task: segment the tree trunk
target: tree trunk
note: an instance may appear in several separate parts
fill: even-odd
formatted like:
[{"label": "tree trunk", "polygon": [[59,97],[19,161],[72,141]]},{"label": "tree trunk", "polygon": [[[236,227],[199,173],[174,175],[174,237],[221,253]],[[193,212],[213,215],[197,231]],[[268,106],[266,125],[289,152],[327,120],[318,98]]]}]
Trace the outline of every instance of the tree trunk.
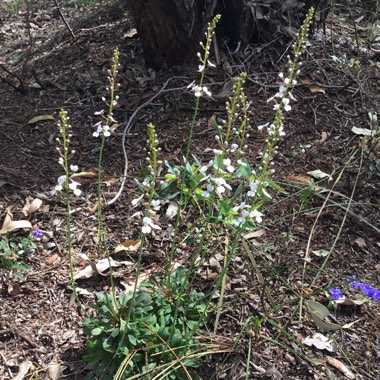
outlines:
[{"label": "tree trunk", "polygon": [[[291,15],[295,15],[298,21],[305,12],[304,4],[318,6],[319,3],[326,3],[328,0],[265,0],[254,2],[250,0],[127,0],[143,49],[146,61],[149,66],[156,68],[164,68],[174,65],[178,65],[183,63],[199,51],[199,42],[204,40],[204,33],[212,16],[219,13],[222,17],[218,30],[218,36],[223,36],[233,43],[240,43],[244,45],[253,40],[271,42],[276,34],[286,25]],[[291,25],[296,28],[301,24],[292,20]]]},{"label": "tree trunk", "polygon": [[201,34],[205,31],[204,22],[205,0],[129,0],[128,2],[143,49],[146,61],[151,67],[162,68],[183,63],[194,51],[199,44],[201,38]]}]

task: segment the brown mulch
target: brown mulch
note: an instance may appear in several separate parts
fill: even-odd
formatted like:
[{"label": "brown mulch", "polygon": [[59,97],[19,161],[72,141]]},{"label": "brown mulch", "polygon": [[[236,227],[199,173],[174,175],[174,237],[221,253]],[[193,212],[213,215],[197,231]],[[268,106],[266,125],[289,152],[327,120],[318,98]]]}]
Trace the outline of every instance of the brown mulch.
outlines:
[{"label": "brown mulch", "polygon": [[[72,146],[76,149],[75,162],[83,171],[97,171],[98,141],[92,137],[93,127],[97,120],[93,113],[102,109],[108,70],[113,49],[119,46],[121,55],[119,106],[114,112],[120,126],[107,142],[103,164],[104,197],[109,200],[117,193],[124,168],[124,157],[121,147],[123,129],[136,108],[152,97],[170,77],[175,77],[167,88],[183,88],[162,95],[139,113],[127,135],[129,168],[126,188],[116,203],[104,211],[104,221],[111,250],[122,241],[139,238],[139,227],[130,217],[130,203],[138,194],[133,178],[139,175],[146,156],[146,123],[153,122],[157,128],[163,159],[178,159],[185,149],[194,101],[184,87],[196,78],[196,64],[157,72],[145,67],[137,35],[129,32],[133,27],[128,19],[121,16],[125,10],[120,5],[63,9],[75,33],[72,39],[51,2],[38,0],[30,15],[34,42],[31,51],[25,20],[28,10],[21,8],[19,14],[13,15],[0,8],[0,57],[9,72],[1,70],[0,141],[0,213],[13,203],[16,217],[27,199],[43,199],[43,207],[31,216],[32,224],[45,232],[35,254],[25,260],[34,268],[21,285],[11,279],[5,267],[0,269],[2,282],[0,312],[0,379],[12,379],[17,373],[22,362],[31,361],[33,374],[42,378],[52,363],[61,363],[66,379],[80,379],[86,372],[86,365],[81,359],[86,346],[82,331],[83,318],[70,293],[64,205],[48,195],[61,173],[55,149],[56,122],[27,123],[37,115],[52,115],[56,119],[61,107],[68,111],[73,131]],[[357,58],[352,27],[345,24],[345,14],[334,22],[334,46],[319,32],[310,41],[299,83],[293,92],[297,100],[286,119],[286,137],[280,142],[274,179],[291,193],[290,180],[305,184],[309,171],[318,169],[333,175],[333,180],[319,183],[321,191],[304,198],[277,194],[265,210],[265,236],[258,239],[257,261],[277,308],[273,308],[260,290],[246,254],[241,250],[232,266],[226,298],[228,306],[223,313],[218,335],[227,342],[234,339],[249,316],[263,320],[259,333],[249,332],[233,355],[207,358],[201,374],[205,378],[244,378],[247,348],[244,344],[253,336],[251,358],[252,378],[316,379],[345,378],[338,369],[326,363],[326,357],[334,357],[357,371],[357,376],[366,379],[380,378],[380,302],[351,307],[344,306],[334,314],[341,324],[359,320],[353,327],[336,336],[347,355],[310,349],[308,358],[290,338],[279,334],[281,327],[299,341],[318,330],[309,317],[298,322],[297,303],[288,285],[301,293],[301,278],[305,252],[312,227],[328,191],[359,145],[359,137],[351,132],[352,127],[368,128],[368,112],[379,111],[380,66],[369,62],[376,58],[371,49],[362,50]],[[376,287],[380,288],[379,173],[372,154],[364,158],[362,172],[354,189],[359,166],[357,154],[344,171],[330,196],[333,201],[346,207],[354,190],[350,213],[338,207],[326,207],[321,214],[312,239],[312,250],[328,249],[335,244],[331,259],[314,286],[315,300],[325,303],[323,290],[352,274],[364,276]],[[267,100],[276,90],[278,72],[285,69],[284,46],[257,47],[223,57],[226,66],[209,71],[207,78],[213,93],[219,93],[228,77],[244,69],[240,64],[255,53],[245,68],[249,68],[246,92],[252,103],[252,126],[257,126],[270,120],[274,113]],[[102,255],[96,247],[97,217],[91,210],[96,201],[96,181],[83,179],[83,197],[74,200],[73,208],[82,208],[73,215],[75,269],[80,269],[87,265],[81,254],[96,262]],[[212,147],[214,134],[209,122],[212,117],[224,118],[224,99],[218,100],[202,100],[197,127],[194,133],[194,155],[201,159],[206,158],[205,148]],[[153,251],[146,248],[143,265],[157,271],[165,266],[165,252],[157,242],[152,242]],[[249,143],[249,158],[256,161],[264,137],[253,127]],[[94,292],[108,289],[107,281],[97,278],[79,282],[78,287]],[[313,256],[303,286],[309,286],[313,273],[323,262],[323,258]],[[116,274],[125,281],[133,278],[133,271],[127,267]],[[334,55],[349,62],[340,66],[330,58]],[[93,300],[93,295],[83,295],[83,302],[88,306]],[[350,62],[351,57],[361,63],[358,73]],[[277,325],[264,322],[268,311]],[[288,345],[287,349],[270,341],[269,337]],[[19,62],[16,54],[25,54]],[[18,79],[23,71],[22,84]]]}]

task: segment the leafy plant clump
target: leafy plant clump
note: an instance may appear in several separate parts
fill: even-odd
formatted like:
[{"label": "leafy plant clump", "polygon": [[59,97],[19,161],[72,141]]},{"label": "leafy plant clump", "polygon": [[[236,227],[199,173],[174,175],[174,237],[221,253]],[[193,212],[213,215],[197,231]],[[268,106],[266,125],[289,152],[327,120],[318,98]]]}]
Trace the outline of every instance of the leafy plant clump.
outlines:
[{"label": "leafy plant clump", "polygon": [[32,267],[24,262],[23,261],[23,257],[26,255],[30,255],[34,253],[36,249],[36,244],[32,236],[20,238],[20,237],[13,236],[10,234],[6,234],[1,237],[0,242],[0,267],[6,267],[12,270],[15,277],[20,281],[24,281],[24,272],[31,271]]},{"label": "leafy plant clump", "polygon": [[92,379],[94,375],[101,379],[111,379],[117,372],[122,375],[118,378],[123,379],[135,374],[156,374],[163,371],[167,374],[159,378],[176,379],[186,379],[187,367],[195,367],[199,364],[197,358],[192,358],[191,354],[197,349],[198,345],[195,335],[199,333],[207,316],[208,311],[204,293],[191,289],[184,270],[179,269],[164,281],[145,281],[141,283],[139,290],[128,294],[120,293],[117,299],[111,294],[101,293],[97,294],[97,302],[91,306],[95,311],[95,315],[84,322],[84,333],[89,336],[85,360],[93,364],[92,372],[87,379]]}]

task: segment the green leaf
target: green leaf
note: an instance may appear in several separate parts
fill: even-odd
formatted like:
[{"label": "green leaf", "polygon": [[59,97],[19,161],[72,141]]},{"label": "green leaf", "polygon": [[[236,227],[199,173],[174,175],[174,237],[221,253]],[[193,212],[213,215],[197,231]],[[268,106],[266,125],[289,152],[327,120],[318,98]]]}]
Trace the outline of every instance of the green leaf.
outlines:
[{"label": "green leaf", "polygon": [[320,318],[323,318],[327,317],[330,313],[328,309],[323,305],[318,302],[314,301],[306,301],[305,303],[310,313],[314,313],[316,315]]},{"label": "green leaf", "polygon": [[323,318],[327,317],[330,314],[328,309],[323,305],[315,301],[306,301],[305,303],[312,318],[318,327],[323,330],[328,331],[334,331],[338,330],[342,328],[339,324],[332,323],[324,321]]},{"label": "green leaf", "polygon": [[137,344],[137,340],[136,337],[132,335],[128,335],[129,342],[134,346],[138,345]]},{"label": "green leaf", "polygon": [[329,251],[327,250],[322,249],[318,250],[313,250],[312,253],[313,253],[317,256],[322,257],[326,257],[329,253]]},{"label": "green leaf", "polygon": [[41,115],[34,117],[27,122],[27,124],[35,124],[42,121],[46,121],[51,120],[49,121],[54,121],[54,117],[51,115]]},{"label": "green leaf", "polygon": [[319,328],[326,331],[335,331],[343,328],[342,327],[338,324],[327,322],[324,321],[316,315],[312,313],[310,313],[314,321]]},{"label": "green leaf", "polygon": [[12,55],[8,61],[8,63],[12,65],[16,65],[17,63],[21,61],[25,54],[23,51],[17,51],[16,53]]},{"label": "green leaf", "polygon": [[249,177],[251,174],[251,169],[249,165],[241,165],[236,173],[237,177]]},{"label": "green leaf", "polygon": [[269,185],[272,188],[284,194],[287,194],[287,191],[280,186],[276,183],[273,181],[269,179],[266,180],[266,181]]},{"label": "green leaf", "polygon": [[97,336],[103,333],[103,329],[101,327],[97,327],[92,330],[91,331],[91,335],[96,336]]}]

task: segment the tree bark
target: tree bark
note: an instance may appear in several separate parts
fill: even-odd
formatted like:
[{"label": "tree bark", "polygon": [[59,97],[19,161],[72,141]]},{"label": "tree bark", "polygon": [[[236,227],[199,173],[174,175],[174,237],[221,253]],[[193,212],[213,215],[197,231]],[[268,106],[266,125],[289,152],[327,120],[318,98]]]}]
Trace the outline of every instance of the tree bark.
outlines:
[{"label": "tree bark", "polygon": [[174,65],[182,64],[194,51],[198,45],[202,34],[205,30],[205,24],[204,20],[206,8],[206,0],[129,0],[128,2],[143,49],[146,61],[151,66],[157,68],[163,68]]},{"label": "tree bark", "polygon": [[[154,68],[164,68],[174,65],[180,65],[190,58],[194,57],[199,48],[199,42],[204,40],[204,33],[211,18],[218,13],[222,16],[218,31],[218,36],[223,36],[233,43],[241,43],[243,46],[253,40],[257,41],[270,42],[281,29],[291,18],[292,14],[296,16],[298,22],[291,22],[292,27],[299,28],[299,22],[311,4],[317,7],[320,3],[325,5],[329,0],[273,0],[254,1],[250,0],[127,0],[143,49],[145,58],[148,65]],[[306,2],[307,8],[303,7]]]}]

